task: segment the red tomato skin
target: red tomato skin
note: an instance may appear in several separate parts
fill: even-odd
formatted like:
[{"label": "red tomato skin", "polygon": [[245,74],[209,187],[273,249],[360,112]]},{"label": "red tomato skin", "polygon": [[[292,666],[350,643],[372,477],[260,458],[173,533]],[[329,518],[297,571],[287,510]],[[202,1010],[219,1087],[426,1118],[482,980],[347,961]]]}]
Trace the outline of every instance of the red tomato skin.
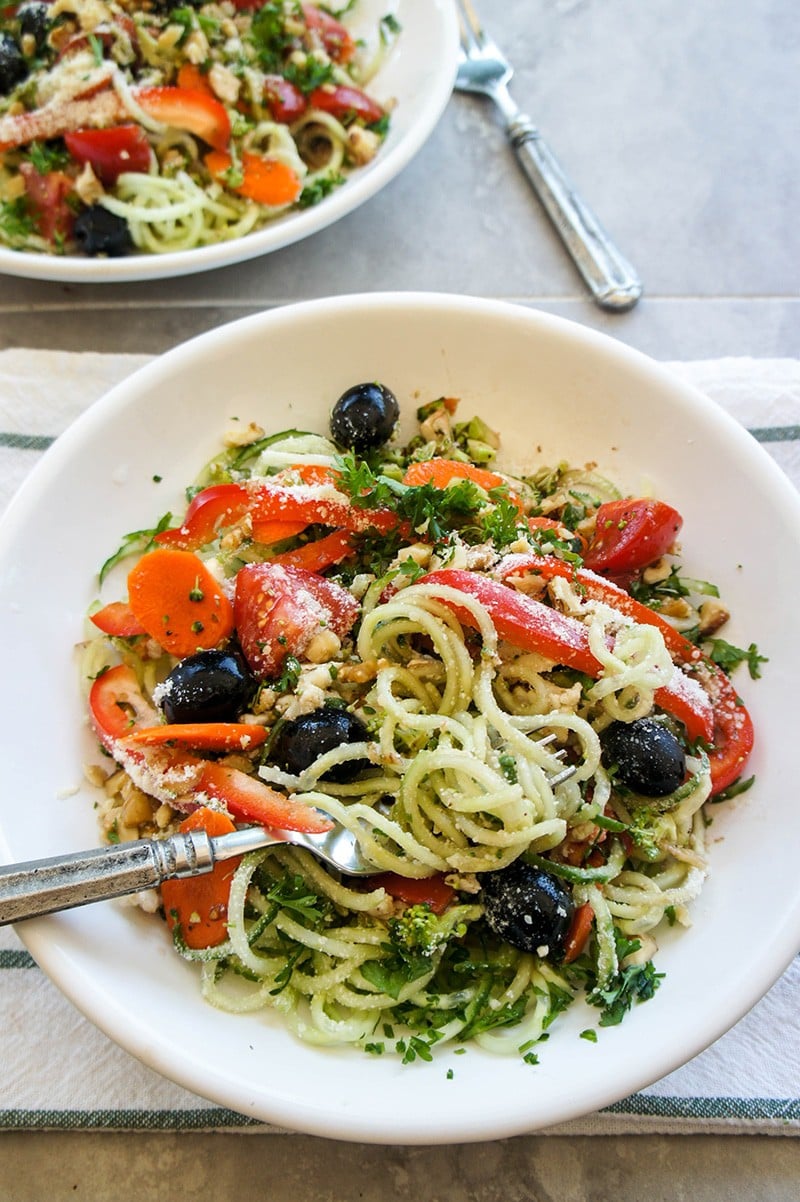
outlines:
[{"label": "red tomato skin", "polygon": [[54,243],[59,239],[66,239],[71,236],[74,220],[74,214],[66,199],[73,190],[73,182],[64,172],[54,171],[43,174],[39,173],[31,163],[24,162],[19,165],[19,170],[24,179],[27,197],[35,217],[38,231],[47,241]]},{"label": "red tomato skin", "polygon": [[263,93],[274,120],[279,123],[290,124],[299,119],[308,108],[308,101],[301,91],[290,81],[279,75],[265,75]]},{"label": "red tomato skin", "polygon": [[123,602],[112,602],[90,616],[92,623],[103,632],[113,637],[128,638],[145,634],[145,630],[135,617],[129,606]]},{"label": "red tomato skin", "polygon": [[89,129],[64,133],[64,140],[72,157],[81,164],[88,162],[97,177],[105,186],[113,186],[123,172],[146,173],[150,165],[150,147],[144,132],[139,126],[127,125],[101,129]]},{"label": "red tomato skin", "polygon": [[309,97],[310,108],[317,108],[332,115],[340,120],[350,117],[360,118],[368,125],[378,122],[384,115],[384,110],[379,104],[360,89],[352,85],[324,85],[313,90]]},{"label": "red tomato skin", "polygon": [[262,680],[278,674],[287,655],[302,657],[312,638],[323,629],[330,629],[340,638],[350,631],[358,613],[358,604],[349,592],[334,582],[303,569],[266,562],[244,566],[237,575],[234,608],[235,625],[244,656],[253,673]]},{"label": "red tomato skin", "polygon": [[302,9],[304,18],[309,29],[315,32],[320,38],[327,53],[336,63],[348,63],[352,58],[356,49],[356,44],[346,27],[330,14],[313,5],[303,4]]},{"label": "red tomato skin", "polygon": [[654,562],[672,546],[683,524],[682,516],[673,508],[660,500],[629,498],[605,503],[599,507],[596,517],[595,532],[583,556],[585,566],[594,571],[617,575],[636,571]]}]

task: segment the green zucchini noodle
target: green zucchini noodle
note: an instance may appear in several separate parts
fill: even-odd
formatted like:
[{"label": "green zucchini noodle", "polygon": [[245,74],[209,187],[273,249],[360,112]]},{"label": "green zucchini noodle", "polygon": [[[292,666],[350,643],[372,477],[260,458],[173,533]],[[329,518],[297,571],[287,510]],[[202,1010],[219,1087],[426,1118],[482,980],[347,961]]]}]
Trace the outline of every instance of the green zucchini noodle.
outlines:
[{"label": "green zucchini noodle", "polygon": [[[708,875],[707,804],[714,790],[714,744],[690,734],[688,713],[711,703],[681,663],[695,654],[691,643],[675,661],[675,628],[581,564],[605,513],[622,499],[608,480],[563,466],[522,478],[482,473],[466,456],[450,409],[420,410],[420,435],[379,462],[342,454],[329,438],[294,430],[269,436],[252,423],[245,440],[236,436],[198,475],[183,525],[130,534],[109,564],[129,555],[144,563],[163,531],[235,603],[236,629],[225,639],[255,674],[257,689],[237,711],[241,743],[213,743],[229,726],[213,719],[188,766],[181,750],[180,718],[168,717],[166,705],[184,668],[205,655],[168,650],[159,641],[161,626],[97,637],[93,611],[81,659],[92,720],[103,739],[109,706],[97,702],[117,666],[134,673],[111,706],[121,708],[123,729],[109,741],[116,768],[92,777],[104,790],[99,823],[108,838],[165,837],[193,810],[237,813],[242,798],[203,785],[204,756],[222,764],[262,798],[343,827],[376,875],[359,879],[336,871],[291,842],[245,855],[234,870],[218,933],[206,941],[189,937],[204,918],[158,898],[178,952],[197,965],[204,999],[232,1015],[271,1010],[299,1038],[317,1045],[358,1045],[374,1054],[393,1049],[405,1060],[429,1058],[434,1045],[475,1043],[489,1052],[521,1054],[530,1060],[558,1013],[580,995],[601,1009],[600,1026],[617,1022],[632,1003],[651,997],[659,982],[651,961],[667,924],[684,926]],[[179,170],[173,179],[136,175],[126,214],[161,239],[176,239],[192,221],[223,220],[228,199],[197,198],[191,178]],[[555,899],[557,917],[584,923],[580,937],[555,926],[527,934],[498,922],[490,882],[517,879],[521,870]],[[677,749],[680,765],[660,785],[627,777],[610,737],[643,724]],[[354,519],[345,550],[313,569],[299,566],[340,535],[341,512],[385,514],[400,506],[379,537]],[[148,755],[125,742],[126,714],[139,731],[159,720],[162,707],[171,740]],[[286,751],[290,731],[315,739],[306,719],[355,723],[310,752]],[[312,523],[300,533],[258,532],[257,520],[278,521],[300,505]],[[494,433],[477,419],[464,424],[472,453],[483,464]],[[261,579],[256,636],[249,631],[243,579]],[[413,484],[415,470],[436,472],[438,459],[456,476],[444,485]],[[264,121],[252,133],[270,147],[283,134]],[[227,506],[220,525],[202,516],[221,499]],[[653,580],[675,579],[660,564]],[[426,441],[435,418],[440,442]],[[353,615],[341,627],[337,605]],[[192,155],[183,139],[172,149]]]}]

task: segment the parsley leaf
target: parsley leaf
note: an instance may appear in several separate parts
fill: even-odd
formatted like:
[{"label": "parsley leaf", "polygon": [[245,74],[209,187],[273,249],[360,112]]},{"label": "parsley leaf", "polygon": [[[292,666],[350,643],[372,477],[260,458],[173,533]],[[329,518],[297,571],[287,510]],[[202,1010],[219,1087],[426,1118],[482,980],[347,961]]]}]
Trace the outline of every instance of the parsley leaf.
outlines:
[{"label": "parsley leaf", "polygon": [[735,646],[720,638],[715,638],[705,641],[709,657],[714,663],[729,674],[741,663],[746,661],[751,679],[760,679],[760,664],[768,662],[768,658],[759,654],[757,646],[752,642],[746,650]]}]

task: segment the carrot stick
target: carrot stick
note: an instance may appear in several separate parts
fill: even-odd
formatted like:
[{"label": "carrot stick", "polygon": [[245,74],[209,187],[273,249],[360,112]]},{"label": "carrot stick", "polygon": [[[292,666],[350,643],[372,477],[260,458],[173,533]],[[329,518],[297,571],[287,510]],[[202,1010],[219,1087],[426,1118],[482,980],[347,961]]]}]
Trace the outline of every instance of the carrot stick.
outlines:
[{"label": "carrot stick", "polygon": [[346,531],[335,531],[312,542],[307,543],[293,550],[276,555],[271,562],[293,567],[303,568],[308,571],[318,573],[352,555],[354,550],[351,537]]},{"label": "carrot stick", "polygon": [[133,732],[128,739],[129,743],[141,746],[177,745],[207,751],[249,751],[264,743],[267,736],[266,727],[245,723],[210,722],[206,723],[175,723],[141,728]]},{"label": "carrot stick", "polygon": [[433,458],[428,460],[412,463],[405,472],[403,483],[412,486],[419,486],[429,482],[435,487],[441,489],[446,488],[453,480],[468,479],[486,491],[502,486],[507,483],[500,475],[487,469],[481,468],[466,462],[441,458]]},{"label": "carrot stick", "polygon": [[241,183],[229,184],[224,177],[232,165],[231,156],[224,151],[216,150],[205,156],[204,163],[213,177],[219,179],[239,195],[263,205],[277,207],[290,204],[296,200],[302,189],[301,181],[293,170],[284,163],[274,159],[267,159],[253,153],[243,152],[241,160]]},{"label": "carrot stick", "polygon": [[283,521],[276,519],[254,519],[252,523],[252,536],[254,541],[266,545],[270,545],[295,536],[305,530],[308,524],[304,521]]},{"label": "carrot stick", "polygon": [[[241,858],[220,861],[210,873],[193,878],[163,881],[161,892],[167,923],[171,931],[179,925],[183,939],[188,946],[195,949],[216,946],[227,937],[227,913],[231,880]],[[236,829],[234,823],[224,813],[203,807],[196,810],[180,824],[180,831],[204,830],[211,836],[228,834]]]},{"label": "carrot stick", "polygon": [[129,604],[134,615],[149,635],[157,641],[170,653],[181,658],[205,649],[215,648],[232,633],[234,627],[233,608],[218,583],[198,557],[191,552],[169,548],[159,548],[143,556],[128,576]]}]

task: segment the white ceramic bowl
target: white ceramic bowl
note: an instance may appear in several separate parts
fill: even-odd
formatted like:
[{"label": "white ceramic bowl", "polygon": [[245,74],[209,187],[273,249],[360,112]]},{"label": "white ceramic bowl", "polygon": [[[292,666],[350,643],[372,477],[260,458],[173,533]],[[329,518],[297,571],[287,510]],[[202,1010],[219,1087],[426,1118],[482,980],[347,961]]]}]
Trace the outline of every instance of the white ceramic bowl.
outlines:
[{"label": "white ceramic bowl", "polygon": [[784,970],[800,942],[800,880],[795,866],[800,829],[792,748],[800,649],[795,633],[800,577],[800,501],[764,451],[720,409],[647,358],[602,335],[522,307],[448,296],[375,294],[300,304],[228,325],[168,353],[109,393],[57,441],[12,504],[0,531],[0,651],[6,680],[0,738],[0,823],[8,859],[20,860],[90,847],[97,839],[90,788],[64,798],[94,746],[81,713],[73,648],[96,590],[96,569],[128,530],[146,527],[168,508],[180,508],[183,486],[212,452],[232,414],[276,431],[288,425],[324,431],[331,404],[349,384],[379,378],[395,391],[409,416],[417,404],[444,394],[462,397],[462,414],[481,413],[502,431],[509,465],[593,461],[632,492],[646,486],[682,511],[685,568],[717,583],[733,610],[730,641],[756,644],[770,659],[759,682],[735,678],[753,714],[757,732],[752,791],[714,812],[710,880],[693,910],[693,929],[665,938],[656,963],[667,975],[654,999],[635,1008],[620,1027],[601,1030],[597,1045],[577,1037],[598,1015],[581,1003],[558,1021],[536,1067],[473,1050],[403,1067],[393,1058],[314,1048],[297,1043],[270,1013],[240,1018],[220,1013],[201,1002],[194,969],[174,955],[161,923],[111,902],[28,923],[19,930],[43,969],[89,1018],[136,1057],[197,1093],[248,1115],[301,1131],[344,1139],[404,1144],[486,1140],[534,1130],[612,1103],[670,1071],[712,1042],[750,1008]]},{"label": "white ceramic bowl", "polygon": [[397,0],[389,5],[383,0],[360,0],[350,25],[355,35],[370,34],[387,11],[393,11],[403,29],[384,65],[368,86],[369,93],[381,102],[396,101],[388,136],[372,163],[354,171],[343,185],[313,208],[291,212],[246,237],[191,250],[154,255],[137,254],[117,259],[46,255],[14,251],[0,246],[0,273],[42,280],[96,284],[161,279],[223,267],[260,256],[313,235],[348,214],[389,184],[421,148],[435,127],[451,95],[457,63],[458,27],[452,0]]}]

